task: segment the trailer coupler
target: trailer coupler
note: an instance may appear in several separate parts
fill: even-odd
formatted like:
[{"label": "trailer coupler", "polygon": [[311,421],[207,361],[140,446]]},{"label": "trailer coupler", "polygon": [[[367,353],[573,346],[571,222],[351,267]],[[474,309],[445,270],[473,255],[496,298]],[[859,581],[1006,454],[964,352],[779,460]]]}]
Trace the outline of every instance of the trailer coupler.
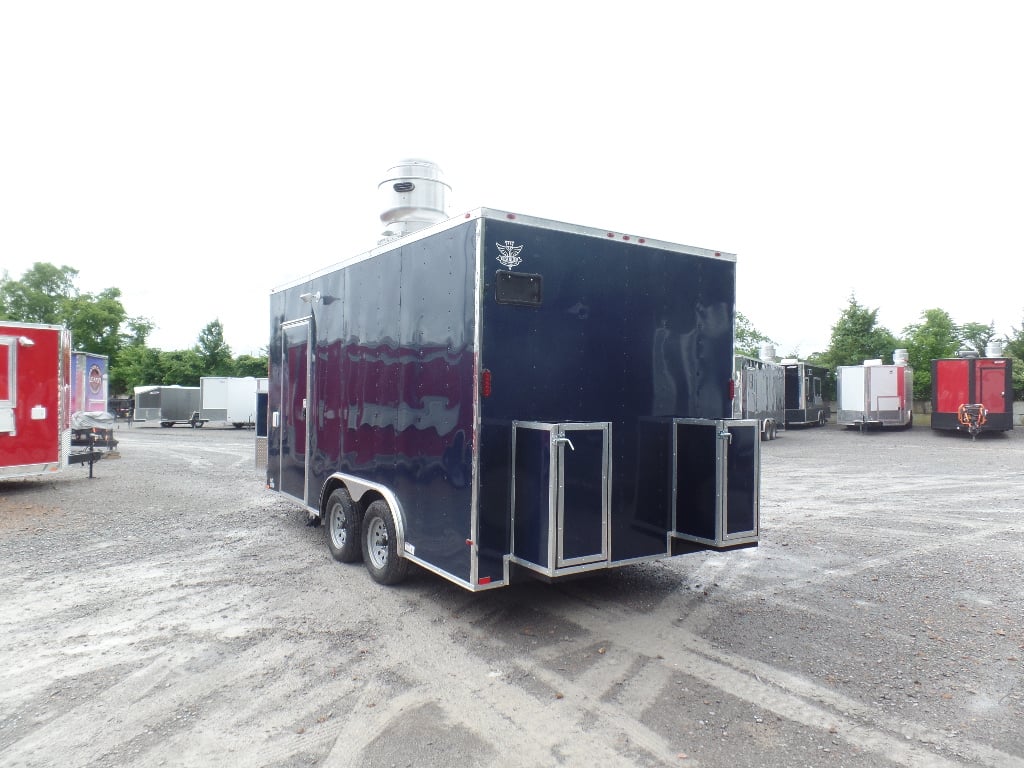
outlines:
[{"label": "trailer coupler", "polygon": [[958,422],[965,427],[966,427],[973,440],[987,420],[987,410],[983,404],[965,404],[959,406],[957,414]]}]

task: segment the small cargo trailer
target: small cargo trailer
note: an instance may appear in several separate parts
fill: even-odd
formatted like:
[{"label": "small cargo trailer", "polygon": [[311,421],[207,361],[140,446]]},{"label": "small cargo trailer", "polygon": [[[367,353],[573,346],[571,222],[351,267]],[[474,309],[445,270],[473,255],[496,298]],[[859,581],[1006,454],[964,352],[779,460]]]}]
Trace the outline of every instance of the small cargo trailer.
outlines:
[{"label": "small cargo trailer", "polygon": [[[331,554],[345,563],[362,559],[374,581],[399,582],[412,562],[471,591],[501,587],[523,573],[550,580],[700,550],[727,550],[756,546],[759,532],[759,432],[757,421],[730,419],[736,260],[733,255],[490,209],[479,209],[383,239],[375,249],[276,289],[270,295],[267,486],[306,508],[311,523],[324,523]],[[399,196],[438,183],[431,167],[417,166],[388,183]]]},{"label": "small cargo trailer", "polygon": [[1002,356],[1002,346],[995,342],[987,346],[984,358],[972,350],[960,352],[957,357],[932,360],[932,402],[931,427],[936,430],[964,432],[974,437],[981,432],[1010,431],[1013,427],[1012,359]]},{"label": "small cargo trailer", "polygon": [[783,367],[772,359],[756,358],[748,355],[736,354],[734,360],[734,376],[735,390],[733,400],[733,418],[754,419],[759,423],[761,438],[765,440],[775,440],[779,428],[785,428],[785,375]]},{"label": "small cargo trailer", "polygon": [[791,358],[780,361],[784,371],[785,395],[785,426],[825,425],[830,420],[831,410],[823,395],[823,383],[828,374],[828,369]]},{"label": "small cargo trailer", "polygon": [[90,444],[80,451],[72,449],[71,404],[71,334],[67,328],[57,325],[0,321],[0,480],[57,472],[74,464],[89,464],[89,474],[92,478],[94,464],[103,453]]},{"label": "small cargo trailer", "polygon": [[907,363],[906,350],[897,350],[894,354],[894,364],[883,364],[881,359],[865,360],[862,365],[837,367],[837,424],[861,429],[895,427],[911,427],[913,422],[913,370]]},{"label": "small cargo trailer", "polygon": [[237,428],[252,427],[256,422],[257,388],[257,378],[251,377],[200,377],[201,418],[209,422],[224,422]]},{"label": "small cargo trailer", "polygon": [[133,420],[138,422],[155,421],[163,427],[172,427],[178,424],[187,424],[193,427],[201,427],[210,420],[201,417],[201,396],[199,387],[188,387],[177,385],[152,385],[134,387],[135,405]]}]

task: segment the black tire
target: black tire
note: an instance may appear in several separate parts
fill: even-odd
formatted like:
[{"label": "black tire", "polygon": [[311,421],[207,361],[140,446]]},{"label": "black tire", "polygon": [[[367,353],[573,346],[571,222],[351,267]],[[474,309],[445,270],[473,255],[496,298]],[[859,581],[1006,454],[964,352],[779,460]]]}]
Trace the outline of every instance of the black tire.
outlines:
[{"label": "black tire", "polygon": [[356,562],[361,558],[359,517],[356,506],[346,488],[339,488],[332,492],[328,500],[325,517],[328,547],[334,559],[346,563]]},{"label": "black tire", "polygon": [[396,529],[392,512],[385,501],[377,500],[372,503],[366,511],[363,519],[361,540],[363,561],[372,578],[377,582],[384,585],[393,585],[403,580],[407,572],[409,562],[398,553]]}]

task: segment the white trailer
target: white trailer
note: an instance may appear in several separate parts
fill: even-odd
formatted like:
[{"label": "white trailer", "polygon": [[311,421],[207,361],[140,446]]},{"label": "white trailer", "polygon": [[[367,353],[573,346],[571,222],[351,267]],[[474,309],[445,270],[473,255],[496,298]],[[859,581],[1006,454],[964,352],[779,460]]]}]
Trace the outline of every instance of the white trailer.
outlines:
[{"label": "white trailer", "polygon": [[864,430],[870,427],[912,427],[913,370],[906,362],[906,350],[896,350],[894,364],[883,364],[881,359],[865,360],[862,365],[837,366],[837,424],[848,427],[856,427]]},{"label": "white trailer", "polygon": [[734,378],[733,417],[741,419],[756,419],[760,427],[761,440],[773,440],[777,435],[777,430],[785,425],[785,373],[781,365],[769,359],[760,359],[737,353],[734,357]]},{"label": "white trailer", "polygon": [[239,429],[243,427],[255,426],[257,410],[257,379],[253,377],[200,377],[201,405],[201,418],[211,422],[225,422]]}]

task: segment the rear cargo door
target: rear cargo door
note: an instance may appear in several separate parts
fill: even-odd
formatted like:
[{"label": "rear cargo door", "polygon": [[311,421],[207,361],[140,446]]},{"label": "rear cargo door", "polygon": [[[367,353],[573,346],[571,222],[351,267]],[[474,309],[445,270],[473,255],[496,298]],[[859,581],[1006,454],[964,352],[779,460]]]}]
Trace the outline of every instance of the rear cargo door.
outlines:
[{"label": "rear cargo door", "polygon": [[514,428],[513,553],[517,560],[536,570],[552,575],[558,570],[607,560],[610,468],[610,423],[552,423],[516,422]]},{"label": "rear cargo door", "polygon": [[280,444],[278,448],[280,491],[307,504],[307,459],[309,444],[307,413],[310,401],[310,324],[308,319],[303,319],[282,324],[283,341],[279,368],[281,401],[280,406]]},{"label": "rear cargo door", "polygon": [[725,420],[675,419],[673,444],[675,475],[672,516],[673,522],[672,536],[713,548],[725,548],[757,542],[759,534],[759,488],[760,444],[758,423],[753,420]]}]

